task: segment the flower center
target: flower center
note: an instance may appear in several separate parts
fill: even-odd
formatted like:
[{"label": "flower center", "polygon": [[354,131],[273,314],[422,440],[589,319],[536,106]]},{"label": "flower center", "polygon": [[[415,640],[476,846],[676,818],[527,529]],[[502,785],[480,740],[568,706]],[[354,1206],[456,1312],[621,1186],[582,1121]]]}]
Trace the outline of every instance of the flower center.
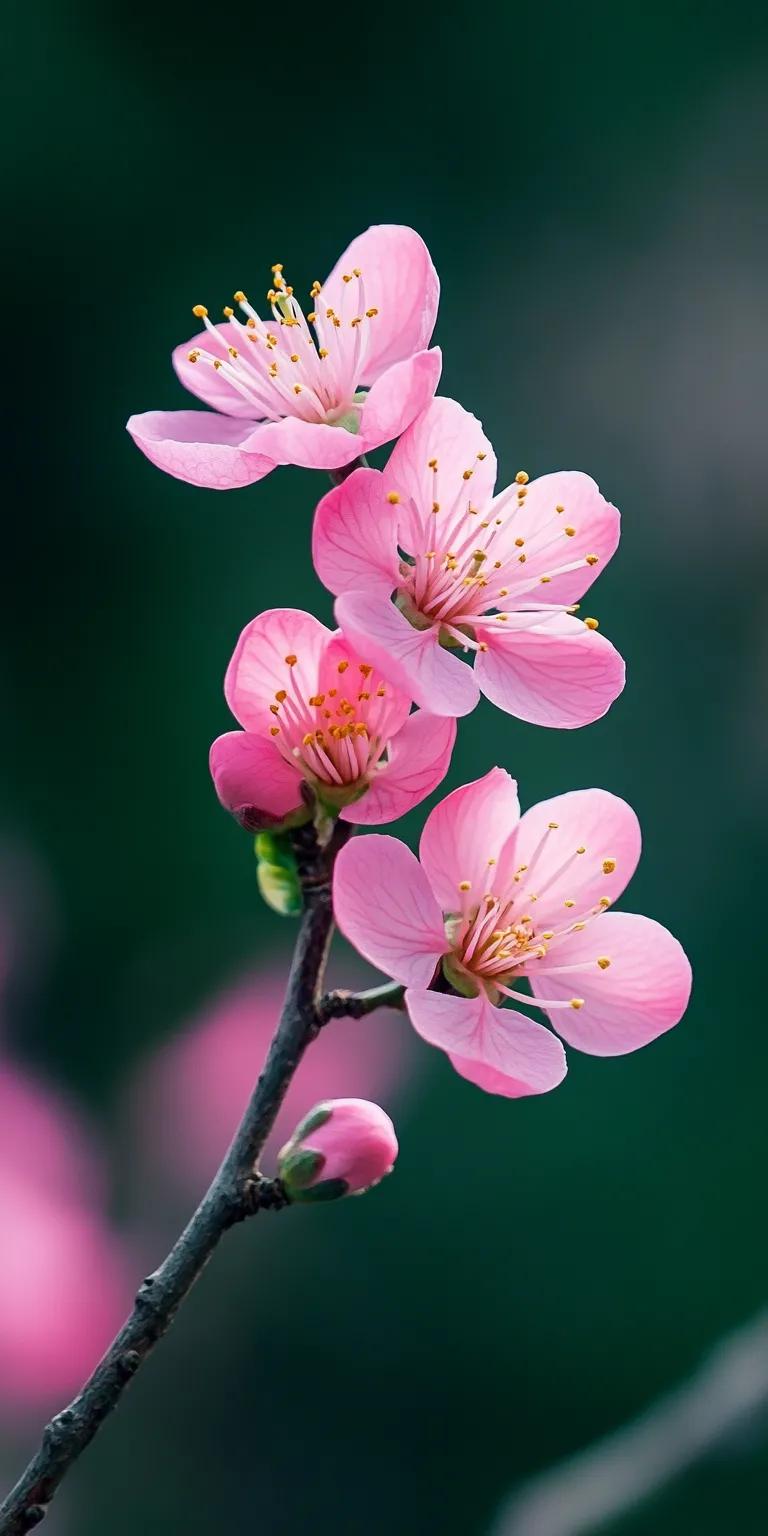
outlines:
[{"label": "flower center", "polygon": [[[481,617],[484,626],[509,625],[513,619],[515,629],[532,626],[557,613],[577,611],[574,605],[542,602],[538,589],[564,573],[598,562],[594,554],[563,564],[554,552],[577,531],[564,518],[564,506],[553,507],[552,521],[527,540],[521,535],[514,538],[513,518],[526,502],[528,474],[519,471],[513,486],[499,495],[485,510],[472,504],[471,482],[477,463],[486,457],[479,451],[474,464],[463,470],[457,490],[442,496],[438,458],[428,460],[434,492],[429,519],[419,517],[414,507],[404,521],[401,537],[412,539],[412,548],[402,547],[401,584],[394,600],[415,628],[439,627],[441,641],[446,645],[486,651],[487,644],[474,638],[474,629]],[[553,549],[552,568],[541,573],[542,559]],[[397,491],[387,497],[393,505],[401,501]],[[539,573],[532,576],[527,568],[533,559]],[[596,620],[587,620],[588,627],[597,628]]]},{"label": "flower center", "polygon": [[194,305],[193,313],[202,320],[210,339],[210,347],[194,347],[188,354],[189,362],[214,368],[242,400],[252,407],[255,419],[279,420],[289,414],[310,422],[334,424],[357,431],[361,401],[355,387],[362,374],[369,345],[370,325],[379,310],[366,304],[363,275],[359,268],[344,276],[338,312],[325,301],[319,281],[314,283],[309,293],[315,307],[306,315],[283,275],[282,263],[272,266],[273,284],[266,296],[273,320],[264,320],[240,289],[233,298],[246,318],[239,321],[230,305],[222,310],[228,327],[214,326],[204,305]]},{"label": "flower center", "polygon": [[302,684],[297,655],[285,656],[286,686],[277,691],[269,708],[273,720],[269,727],[270,736],[285,759],[296,765],[311,784],[322,788],[323,798],[339,804],[349,803],[366,789],[373,776],[385,766],[387,746],[396,723],[390,690],[368,663],[340,659],[332,675],[332,684],[323,691],[309,693]]}]

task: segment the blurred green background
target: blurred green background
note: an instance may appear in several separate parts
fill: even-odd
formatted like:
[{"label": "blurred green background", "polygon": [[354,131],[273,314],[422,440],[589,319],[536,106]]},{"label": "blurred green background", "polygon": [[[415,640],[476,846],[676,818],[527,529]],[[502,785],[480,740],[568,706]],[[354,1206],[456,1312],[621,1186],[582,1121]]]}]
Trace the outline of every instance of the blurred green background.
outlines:
[{"label": "blurred green background", "polygon": [[[441,276],[442,388],[481,416],[507,481],[518,470],[587,469],[624,514],[622,547],[591,599],[604,631],[628,658],[628,689],[604,721],[577,733],[548,733],[481,707],[461,728],[448,788],[501,763],[518,776],[523,802],[597,783],[629,799],[644,825],[645,856],[624,904],[667,923],[692,954],[696,981],[691,1010],[679,1028],[637,1056],[609,1062],[571,1055],[567,1083],[550,1097],[513,1103],[485,1096],[455,1076],[445,1058],[419,1046],[422,1074],[398,1118],[402,1152],[396,1176],[368,1199],[252,1225],[226,1244],[168,1339],[69,1483],[54,1528],[83,1536],[217,1533],[482,1536],[511,1485],[619,1423],[691,1369],[704,1348],[766,1300],[767,1274],[763,855],[766,831],[765,475],[768,25],[763,6],[668,3],[547,7],[530,3],[226,13],[203,3],[37,3],[9,18],[3,200],[11,269],[6,281],[6,460],[14,486],[4,538],[2,823],[10,902],[26,913],[27,950],[14,982],[9,1031],[14,1054],[75,1092],[114,1147],[113,1217],[128,1219],[117,1106],[136,1063],[234,975],[289,944],[289,927],[258,904],[249,841],[218,807],[206,772],[209,740],[228,725],[221,678],[240,627],[266,605],[309,606],[328,622],[331,601],[312,574],[307,535],[323,476],[286,468],[251,489],[217,495],[167,479],[138,454],[123,428],[131,411],[187,404],[168,363],[171,347],[196,329],[189,308],[260,284],[277,259],[302,291],[369,222],[409,222],[425,237]],[[759,1442],[697,1473],[613,1532],[764,1532],[768,1457]],[[6,1478],[33,1443],[31,1429],[0,1452]]]}]

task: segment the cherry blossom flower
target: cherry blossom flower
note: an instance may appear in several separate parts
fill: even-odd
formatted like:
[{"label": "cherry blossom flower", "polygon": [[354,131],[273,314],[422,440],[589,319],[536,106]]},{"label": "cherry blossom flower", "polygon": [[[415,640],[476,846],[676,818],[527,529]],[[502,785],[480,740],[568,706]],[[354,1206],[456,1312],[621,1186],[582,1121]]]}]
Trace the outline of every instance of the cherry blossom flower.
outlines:
[{"label": "cherry blossom flower", "polygon": [[378,823],[394,819],[421,801],[443,779],[449,764],[456,733],[455,721],[410,711],[411,699],[351,647],[344,637],[329,630],[312,615],[295,609],[275,609],[260,614],[242,632],[224,680],[228,705],[244,729],[220,736],[211,747],[210,766],[219,800],[250,830],[308,818],[303,790],[308,785],[325,807],[354,823]]},{"label": "cherry blossom flower", "polygon": [[360,1098],[332,1099],[315,1106],[296,1128],[278,1156],[278,1173],[291,1199],[297,1201],[322,1201],[365,1192],[377,1184],[392,1171],[398,1152],[398,1144],[392,1120],[378,1104]]},{"label": "cherry blossom flower", "polygon": [[[646,1044],[680,1021],[692,984],[689,963],[680,945],[664,927],[641,915],[607,911],[631,878],[640,854],[640,831],[634,812],[620,799],[600,789],[574,791],[540,803],[520,818],[516,784],[505,771],[495,767],[484,777],[449,794],[428,817],[420,843],[420,862],[399,839],[376,834],[357,839],[340,852],[336,867],[333,904],[341,931],[367,959],[408,988],[405,1001],[414,1027],[424,1040],[446,1051],[457,1072],[488,1091],[514,1098],[555,1088],[566,1072],[565,1052],[554,1033],[504,1004],[509,1000],[543,1009],[569,1044],[596,1056],[622,1055]],[[452,993],[431,989],[439,965],[454,989]],[[518,989],[525,977],[533,996]]]},{"label": "cherry blossom flower", "polygon": [[438,308],[439,282],[426,247],[416,231],[400,225],[374,226],[351,242],[324,285],[314,282],[310,292],[313,309],[305,315],[279,264],[274,265],[267,300],[270,315],[265,320],[241,290],[233,296],[245,319],[226,306],[224,323],[213,324],[204,305],[193,307],[205,329],[173,352],[173,365],[183,385],[214,411],[152,411],[129,418],[128,430],[143,453],[161,469],[192,484],[218,489],[236,488],[260,479],[281,463],[331,470],[398,436],[433,397],[441,372],[440,349],[428,350]]},{"label": "cherry blossom flower", "polygon": [[[361,468],[321,500],[314,523],[313,558],[320,579],[337,597],[335,616],[344,633],[375,662],[387,662],[392,679],[435,714],[464,715],[474,708],[481,690],[494,704],[528,722],[555,727],[581,727],[604,714],[624,686],[624,662],[591,618],[578,619],[573,608],[618,546],[620,516],[586,475],[570,471],[548,475],[531,483],[522,471],[513,485],[494,496],[497,460],[478,420],[454,401],[438,397],[396,444],[384,473]],[[476,653],[473,671],[455,653],[457,648]]]}]

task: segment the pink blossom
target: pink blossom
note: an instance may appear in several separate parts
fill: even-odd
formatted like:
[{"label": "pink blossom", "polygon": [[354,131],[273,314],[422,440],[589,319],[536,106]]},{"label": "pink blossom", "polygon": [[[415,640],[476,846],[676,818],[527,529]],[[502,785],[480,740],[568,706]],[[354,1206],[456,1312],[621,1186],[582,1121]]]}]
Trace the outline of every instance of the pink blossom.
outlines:
[{"label": "pink blossom", "polygon": [[[504,1005],[506,998],[543,1009],[569,1044],[596,1056],[620,1055],[645,1045],[680,1021],[692,984],[689,963],[680,945],[664,927],[641,915],[607,911],[632,876],[640,854],[640,831],[634,812],[620,799],[600,789],[574,791],[540,803],[520,817],[515,781],[496,767],[484,777],[449,794],[428,817],[420,843],[420,863],[404,844],[390,836],[370,835],[350,843],[338,856],[333,903],[340,929],[367,959],[408,988],[406,1002],[413,1026],[424,1039],[446,1051],[458,1073],[489,1091],[511,1097],[551,1090],[567,1071],[563,1047],[550,1030]],[[459,996],[429,989],[441,962],[443,973]],[[530,983],[532,997],[517,989],[523,977]]]},{"label": "pink blossom", "polygon": [[[157,1180],[158,1171],[167,1175],[181,1188],[196,1197],[213,1174],[244,1110],[278,1021],[285,990],[284,968],[246,976],[216,995],[184,1029],[144,1061],[132,1091],[132,1117],[136,1126],[135,1141],[148,1161],[142,1177],[145,1185]],[[340,1019],[324,1030],[300,1063],[267,1145],[265,1168],[295,1125],[318,1102],[341,1092],[385,1098],[398,1093],[414,1079],[410,1032],[400,1015],[382,1016],[380,1027],[363,1028],[359,1021]],[[347,960],[342,974],[345,986],[359,985],[360,977]]]},{"label": "pink blossom", "polygon": [[[387,665],[392,679],[432,713],[461,716],[475,708],[481,690],[493,703],[524,720],[553,727],[581,727],[604,714],[624,686],[624,663],[592,619],[578,620],[573,607],[614,552],[619,539],[619,514],[587,476],[576,472],[553,473],[531,483],[522,471],[513,485],[494,496],[497,460],[478,420],[454,401],[438,397],[395,445],[385,473],[361,468],[319,502],[314,525],[313,558],[320,579],[337,596],[336,617],[344,633],[376,663]],[[454,651],[475,652],[474,675]]]},{"label": "pink blossom", "polygon": [[358,654],[339,633],[333,633],[310,614],[292,608],[263,612],[243,630],[226,674],[225,691],[228,704],[244,729],[220,736],[211,747],[210,766],[219,800],[251,831],[308,813],[302,790],[307,786],[347,821],[377,824],[400,816],[424,798],[443,779],[448,767],[456,733],[455,721],[410,712],[410,698]]},{"label": "pink blossom", "polygon": [[272,268],[272,286],[266,296],[271,318],[263,319],[241,290],[234,297],[246,320],[240,322],[229,305],[224,310],[225,322],[213,325],[204,306],[196,305],[193,313],[204,321],[204,330],[173,352],[173,365],[183,385],[215,413],[154,411],[130,417],[128,431],[151,462],[178,478],[202,486],[225,490],[254,482],[282,463],[331,470],[398,436],[431,400],[441,373],[440,349],[427,350],[438,310],[439,282],[426,247],[417,233],[401,225],[374,226],[351,242],[324,285],[314,282],[310,294],[313,309],[306,317],[279,264]]},{"label": "pink blossom", "polygon": [[74,1391],[95,1364],[128,1308],[132,1283],[122,1248],[106,1222],[101,1204],[102,1170],[71,1109],[47,1088],[5,1061],[0,1064],[0,1229],[6,1236],[0,1268],[0,1415],[8,1419],[22,1411],[48,1412]]},{"label": "pink blossom", "polygon": [[361,1099],[349,1098],[326,1101],[314,1107],[298,1126],[278,1156],[278,1172],[291,1198],[300,1201],[330,1199],[349,1194],[362,1193],[378,1183],[391,1172],[398,1153],[398,1144],[392,1120],[377,1104]]}]

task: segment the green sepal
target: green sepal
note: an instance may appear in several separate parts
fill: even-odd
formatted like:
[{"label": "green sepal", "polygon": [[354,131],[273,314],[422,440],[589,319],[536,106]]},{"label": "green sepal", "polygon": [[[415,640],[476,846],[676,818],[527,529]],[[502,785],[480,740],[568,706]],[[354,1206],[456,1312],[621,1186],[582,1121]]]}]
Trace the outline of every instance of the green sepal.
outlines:
[{"label": "green sepal", "polygon": [[298,1195],[298,1191],[304,1190],[321,1171],[325,1163],[325,1156],[320,1152],[297,1146],[291,1141],[278,1156],[278,1172],[281,1180],[290,1194],[296,1198],[303,1197]]},{"label": "green sepal", "polygon": [[332,424],[336,427],[342,428],[353,434],[358,434],[360,425],[359,410],[352,409],[335,418]]},{"label": "green sepal", "polygon": [[444,956],[442,960],[442,968],[445,978],[460,995],[472,998],[478,996],[480,991],[479,984],[470,976],[458,966],[454,956],[449,954]]},{"label": "green sepal", "polygon": [[349,1192],[349,1183],[341,1177],[320,1182],[298,1192],[294,1198],[303,1203],[323,1203],[344,1197]]},{"label": "green sepal", "polygon": [[297,1126],[292,1135],[291,1142],[297,1142],[302,1140],[309,1134],[327,1122],[331,1118],[333,1110],[328,1105],[321,1103],[308,1113]]},{"label": "green sepal", "polygon": [[260,894],[267,905],[279,915],[292,917],[299,915],[302,909],[302,894],[300,884],[296,870],[282,867],[259,859],[257,866],[257,881]]},{"label": "green sepal", "polygon": [[279,832],[264,830],[256,834],[254,846],[255,853],[257,858],[269,864],[292,871],[296,869],[296,860],[290,838],[285,832]]}]

